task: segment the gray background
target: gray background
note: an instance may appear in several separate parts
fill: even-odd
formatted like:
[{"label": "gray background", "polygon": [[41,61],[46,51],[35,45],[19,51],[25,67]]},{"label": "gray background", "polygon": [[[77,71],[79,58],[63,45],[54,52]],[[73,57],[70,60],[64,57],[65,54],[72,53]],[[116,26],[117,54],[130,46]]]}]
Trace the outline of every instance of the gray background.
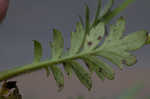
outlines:
[{"label": "gray background", "polygon": [[[3,24],[0,25],[0,70],[2,70],[26,64],[31,63],[33,58],[33,49],[32,40],[39,40],[43,44],[44,50],[43,60],[44,59],[49,56],[50,52],[50,48],[48,46],[48,41],[52,39],[52,31],[51,33],[52,28],[56,28],[62,31],[65,41],[66,46],[70,45],[69,44],[69,33],[74,30],[76,21],[78,21],[78,14],[84,16],[84,7],[85,1],[89,6],[92,14],[91,19],[93,18],[96,7],[97,0],[11,0],[7,18],[6,19]],[[61,93],[57,93],[57,88],[54,80],[52,76],[48,80],[45,76],[44,70],[39,71],[15,78],[18,82],[21,91],[24,97],[24,99],[28,99],[30,96],[30,99],[64,99],[69,96],[74,96],[82,94],[88,97],[93,97],[106,96],[110,99],[112,99],[109,97],[119,94],[119,91],[129,87],[138,82],[143,81],[146,87],[145,87],[140,95],[142,97],[148,95],[148,92],[150,92],[150,87],[149,85],[150,81],[148,77],[150,70],[149,66],[150,54],[149,52],[150,46],[146,46],[133,53],[136,54],[139,61],[136,65],[130,68],[126,68],[122,71],[116,70],[116,80],[112,81],[108,81],[102,82],[93,74],[93,84],[94,86],[92,92],[88,92],[86,88],[84,88],[74,76],[69,80],[65,78],[65,88]],[[126,33],[134,32],[138,30],[143,29],[150,31],[150,20],[149,22],[150,15],[149,11],[150,9],[150,5],[149,7],[150,1],[148,0],[136,0],[136,2],[130,5],[126,10],[121,13],[116,18],[120,16],[124,16],[127,21],[126,29]],[[115,7],[125,0],[116,0]],[[105,5],[108,0],[103,0],[103,2]]]}]

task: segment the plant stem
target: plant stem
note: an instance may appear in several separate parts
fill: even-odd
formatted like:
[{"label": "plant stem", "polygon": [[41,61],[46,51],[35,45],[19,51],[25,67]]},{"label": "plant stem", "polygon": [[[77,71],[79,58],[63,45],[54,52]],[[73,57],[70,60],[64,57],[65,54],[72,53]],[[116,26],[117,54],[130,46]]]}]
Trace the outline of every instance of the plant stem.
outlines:
[{"label": "plant stem", "polygon": [[77,55],[71,56],[69,56],[62,58],[54,60],[46,60],[42,62],[34,63],[26,65],[20,66],[18,66],[9,70],[7,70],[0,72],[0,81],[6,80],[17,76],[22,74],[37,70],[38,70],[45,67],[50,66],[53,64],[58,64],[68,60],[75,59],[77,59],[83,56],[96,53],[98,51],[90,51],[92,52],[87,52],[81,53]]}]

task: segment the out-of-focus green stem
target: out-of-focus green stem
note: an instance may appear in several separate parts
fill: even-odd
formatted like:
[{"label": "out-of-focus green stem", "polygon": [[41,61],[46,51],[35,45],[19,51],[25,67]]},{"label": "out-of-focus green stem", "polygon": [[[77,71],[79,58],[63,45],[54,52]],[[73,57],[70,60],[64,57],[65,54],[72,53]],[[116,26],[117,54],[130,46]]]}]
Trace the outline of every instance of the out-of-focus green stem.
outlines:
[{"label": "out-of-focus green stem", "polygon": [[104,23],[106,23],[106,24],[117,15],[124,10],[127,6],[137,0],[126,0],[120,5],[118,5],[120,6],[114,9],[114,10],[109,13],[111,14],[108,14],[108,15],[104,17]]}]

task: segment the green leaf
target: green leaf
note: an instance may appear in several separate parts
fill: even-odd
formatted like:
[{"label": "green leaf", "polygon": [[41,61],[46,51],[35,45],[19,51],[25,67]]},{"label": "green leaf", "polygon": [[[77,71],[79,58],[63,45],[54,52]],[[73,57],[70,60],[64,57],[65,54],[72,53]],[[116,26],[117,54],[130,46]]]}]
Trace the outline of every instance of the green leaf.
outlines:
[{"label": "green leaf", "polygon": [[41,42],[39,42],[35,40],[33,40],[34,44],[34,63],[40,62],[40,61],[42,57],[42,47],[40,43]]},{"label": "green leaf", "polygon": [[51,65],[50,68],[52,72],[57,84],[59,88],[58,92],[59,91],[61,91],[63,89],[64,85],[64,77],[62,72],[59,67],[55,65]]},{"label": "green leaf", "polygon": [[65,62],[63,64],[65,72],[66,72],[70,79],[71,75],[72,77],[72,71],[73,73],[72,67],[69,63]]},{"label": "green leaf", "polygon": [[[111,11],[113,0],[110,0],[110,1],[106,7],[104,7],[104,11],[99,15],[100,9],[100,0],[99,1],[95,18],[96,21],[95,26],[91,26],[90,21],[90,12],[88,7],[86,4],[85,21],[85,29],[83,29],[82,24],[82,19],[81,22],[77,24],[77,28],[75,32],[72,32],[71,43],[71,47],[69,51],[63,54],[64,50],[64,40],[62,36],[61,32],[55,29],[53,31],[53,41],[54,42],[50,43],[52,51],[52,55],[51,60],[47,60],[40,62],[40,58],[42,57],[42,50],[41,46],[39,42],[34,41],[35,45],[34,57],[34,63],[27,65],[23,66],[19,66],[15,68],[8,70],[0,72],[0,81],[6,80],[16,76],[22,74],[32,71],[44,68],[46,68],[47,73],[49,74],[49,69],[51,69],[55,79],[60,89],[63,88],[64,84],[64,77],[62,72],[60,68],[54,65],[59,64],[67,63],[64,66],[65,71],[69,74],[69,77],[72,73],[72,71],[74,71],[81,83],[85,86],[90,90],[92,86],[92,83],[90,75],[80,64],[75,61],[75,60],[82,59],[82,57],[86,57],[86,59],[83,59],[84,61],[87,65],[90,72],[96,72],[100,79],[104,80],[106,78],[111,80],[114,79],[115,74],[113,70],[109,65],[104,62],[100,60],[99,60],[97,56],[101,56],[107,59],[118,66],[121,70],[122,69],[124,64],[130,66],[136,63],[137,61],[135,56],[131,54],[130,55],[130,51],[133,51],[142,47],[145,43],[149,43],[150,39],[150,38],[149,34],[147,37],[147,32],[145,31],[139,31],[132,34],[130,34],[124,37],[122,37],[124,31],[125,25],[125,21],[122,17],[117,21],[115,25],[111,25],[110,28],[110,32],[108,36],[106,34],[106,37],[103,44],[102,44],[102,38],[104,38],[105,28],[106,24],[115,16],[121,11],[130,3],[134,0],[126,0],[122,5],[115,9]],[[101,45],[99,48],[100,43],[101,44]]]},{"label": "green leaf", "polygon": [[88,5],[86,3],[85,8],[85,33],[88,34],[90,29],[90,11]]},{"label": "green leaf", "polygon": [[[99,59],[97,57],[93,56],[90,57],[91,56],[86,57],[86,59],[92,63],[94,66],[95,64],[95,69],[98,76],[102,79],[102,75],[103,74],[106,78],[110,80],[112,80],[116,77],[114,77],[115,75],[114,71],[110,66]],[[101,72],[102,74],[100,74],[98,73]]]},{"label": "green leaf", "polygon": [[[122,36],[125,29],[125,21],[123,17],[120,17],[117,21],[115,25],[111,25],[110,28],[110,32],[108,36],[106,38],[106,40],[105,40],[103,45],[107,46],[111,41],[112,46],[114,44],[112,44],[116,39],[118,42],[114,42],[116,43],[121,42],[119,41]],[[98,55],[102,56],[110,61],[115,64],[122,70],[123,66],[122,65],[122,61],[123,59],[122,58],[111,51],[106,51],[104,50],[100,52],[96,55]],[[111,48],[110,50],[112,50]]]},{"label": "green leaf", "polygon": [[114,53],[109,51],[101,51],[95,55],[101,56],[105,58],[111,62],[119,67],[121,71],[123,68],[122,61],[123,59],[121,57]]},{"label": "green leaf", "polygon": [[99,54],[100,56],[104,56],[106,58],[110,58],[111,55],[108,56],[106,53],[114,53],[114,54],[115,56],[115,53],[118,58],[119,59],[115,60],[119,62],[119,60],[123,62],[125,64],[129,66],[130,66],[136,63],[137,59],[136,61],[136,57],[128,53],[127,51],[130,51],[135,50],[143,46],[146,40],[146,31],[138,31],[140,32],[136,32],[131,34],[127,36],[121,40],[112,40],[111,42],[111,40],[108,42],[104,42],[104,43],[100,48]]},{"label": "green leaf", "polygon": [[[72,32],[71,35],[71,46],[69,52],[71,55],[76,54],[78,52],[79,52],[83,42],[85,34],[85,32],[83,28],[81,23],[77,23],[76,30],[76,32]],[[78,37],[78,41],[77,39]]]},{"label": "green leaf", "polygon": [[87,71],[84,71],[86,70],[82,67],[84,66],[82,66],[78,63],[74,61],[69,61],[69,63],[72,67],[73,70],[80,81],[84,86],[88,88],[88,90],[91,90],[92,86],[92,82],[91,77]]},{"label": "green leaf", "polygon": [[84,62],[91,74],[93,74],[93,73],[95,70],[95,65],[94,67],[92,63],[91,65],[91,61],[90,63],[85,57],[81,59],[85,60],[84,61]]},{"label": "green leaf", "polygon": [[99,20],[101,20],[101,18],[102,18],[109,13],[113,5],[114,0],[109,0],[108,4],[106,5],[102,11],[101,11]]},{"label": "green leaf", "polygon": [[106,15],[108,16],[103,17],[104,24],[105,22],[106,24],[110,22],[114,17],[124,10],[127,6],[135,1],[136,0],[125,0],[120,6],[109,12],[110,13]]},{"label": "green leaf", "polygon": [[92,28],[92,29],[88,35],[87,35],[84,45],[84,50],[90,50],[95,49],[102,39],[102,38],[104,35],[105,31],[105,27],[104,23],[100,23],[94,28]]},{"label": "green leaf", "polygon": [[125,31],[125,21],[123,17],[120,17],[117,21],[115,25],[111,25],[110,28],[110,32],[108,36],[105,41],[106,42],[110,40],[117,40],[121,39],[122,36],[124,31]]},{"label": "green leaf", "polygon": [[118,66],[122,71],[123,67],[123,64],[130,66],[134,65],[137,61],[135,56],[131,55],[130,53],[123,51],[121,51],[117,50],[119,51],[115,50],[117,51],[104,50],[102,51],[100,51],[96,54],[99,56],[101,56],[107,59]]},{"label": "green leaf", "polygon": [[[122,38],[122,33],[124,30],[124,23],[125,23],[123,19],[121,17],[117,22],[117,24],[116,25],[112,25],[110,30],[110,34],[106,37],[106,39],[103,44],[104,45],[100,46],[99,51],[97,54],[97,55],[102,56],[106,58],[111,61],[111,62],[116,64],[121,70],[122,68],[122,67],[121,63],[126,65],[131,66],[137,62],[136,57],[128,53],[127,51],[133,51],[141,47],[145,44],[146,38],[146,33],[148,32],[144,31],[141,31],[135,32],[131,34],[128,35],[122,39],[119,38]],[[120,25],[120,29],[119,27]],[[115,32],[114,30],[115,28]]]},{"label": "green leaf", "polygon": [[119,50],[121,51],[116,51],[112,52],[115,53],[117,57],[118,56],[119,56],[122,63],[122,64],[126,64],[126,65],[130,66],[134,65],[137,61],[135,56],[131,55],[129,52],[123,51]]},{"label": "green leaf", "polygon": [[141,31],[135,32],[128,35],[122,39],[118,40],[114,39],[116,40],[111,39],[113,40],[106,40],[106,42],[104,42],[102,46],[101,45],[99,49],[102,50],[102,49],[105,50],[112,51],[116,51],[118,53],[122,53],[119,51],[133,51],[140,48],[145,44],[146,38],[146,34],[147,32],[142,30]]},{"label": "green leaf", "polygon": [[[115,73],[113,69],[107,64],[99,59],[95,57],[93,57],[93,61],[95,64],[96,66],[96,63],[100,68],[99,72],[100,70],[101,72],[106,78],[110,80],[114,80],[115,78]],[[99,75],[98,72],[97,74]],[[94,60],[94,58],[95,58],[95,59]],[[98,64],[99,64],[100,65],[98,65]]]},{"label": "green leaf", "polygon": [[131,34],[128,35],[122,39],[120,39],[122,34],[123,33],[119,33],[122,32],[123,32],[124,28],[124,23],[122,19],[121,19],[122,21],[123,22],[119,21],[116,23],[120,22],[119,23],[121,22],[122,24],[122,25],[120,24],[120,29],[118,24],[117,30],[120,31],[120,32],[114,31],[116,32],[113,32],[114,26],[111,26],[110,33],[104,42],[102,46],[101,46],[97,55],[102,56],[106,58],[111,61],[111,62],[116,64],[121,70],[122,68],[121,63],[126,65],[131,66],[137,62],[136,57],[128,53],[127,51],[133,51],[141,47],[145,44],[146,38],[146,33],[148,32],[144,31],[141,31],[135,32]]},{"label": "green leaf", "polygon": [[101,0],[98,0],[98,3],[96,13],[94,21],[92,25],[93,27],[98,23],[99,13],[100,15],[101,4]]},{"label": "green leaf", "polygon": [[[40,61],[42,57],[42,47],[41,43],[35,40],[33,40],[34,44],[34,63],[36,63],[40,62]],[[48,78],[49,75],[49,72],[48,67],[44,67],[45,70]]]},{"label": "green leaf", "polygon": [[88,57],[91,57],[89,56],[85,57],[82,57],[82,58],[84,61],[86,65],[92,74],[94,71],[95,71],[98,77],[103,81],[104,81],[105,77],[102,70],[99,66],[100,65],[94,65],[96,64],[92,62]]},{"label": "green leaf", "polygon": [[52,57],[53,59],[57,59],[60,58],[64,50],[64,40],[62,35],[61,32],[55,29],[53,29],[53,42],[51,43],[50,44],[52,51]]},{"label": "green leaf", "polygon": [[144,45],[147,38],[147,31],[141,30],[142,31],[135,32],[129,35],[122,39],[121,44],[121,45],[125,47],[125,50],[129,51],[133,51],[140,48]]},{"label": "green leaf", "polygon": [[136,56],[132,55],[128,53],[125,54],[127,55],[124,55],[122,62],[122,63],[128,65],[126,66],[131,66],[137,63],[137,61]]}]

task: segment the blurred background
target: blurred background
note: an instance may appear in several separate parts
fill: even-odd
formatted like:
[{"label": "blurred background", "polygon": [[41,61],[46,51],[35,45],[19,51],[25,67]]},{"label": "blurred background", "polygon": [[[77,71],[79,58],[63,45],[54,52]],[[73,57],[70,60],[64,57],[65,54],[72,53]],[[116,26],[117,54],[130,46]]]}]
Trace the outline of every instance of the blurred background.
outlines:
[{"label": "blurred background", "polygon": [[[33,45],[32,40],[38,40],[42,43],[43,47],[44,54],[43,60],[47,58],[50,54],[50,49],[47,43],[52,40],[52,29],[55,28],[59,29],[62,32],[65,39],[65,46],[67,47],[69,46],[70,34],[71,31],[74,31],[76,22],[79,21],[78,15],[84,16],[84,4],[87,3],[91,11],[91,19],[94,17],[96,9],[97,4],[97,0],[10,0],[10,4],[7,16],[4,22],[0,26],[0,71],[11,68],[13,67],[31,63],[33,58]],[[13,79],[16,80],[24,99],[65,99],[70,96],[82,95],[86,95],[86,99],[93,99],[90,97],[106,97],[106,99],[111,99],[115,96],[121,93],[124,89],[129,88],[138,83],[143,82],[145,86],[141,91],[140,95],[135,99],[140,99],[145,97],[149,95],[150,91],[150,81],[149,77],[150,73],[150,46],[145,46],[133,53],[137,56],[138,63],[133,66],[129,68],[125,67],[123,71],[119,71],[115,66],[116,72],[116,78],[112,81],[106,80],[103,82],[95,75],[93,75],[93,87],[90,93],[80,82],[74,75],[71,79],[67,79],[67,77],[65,74],[65,86],[62,92],[58,93],[55,81],[51,74],[48,79],[44,70],[42,70],[27,74]],[[114,20],[120,16],[124,16],[127,22],[126,27],[126,32],[124,33],[129,33],[134,32],[138,30],[144,29],[150,32],[150,14],[149,12],[150,8],[149,3],[150,5],[150,0],[137,0],[132,4],[130,5],[111,22],[115,22]],[[115,0],[114,8],[121,3],[126,0]],[[109,0],[102,0],[105,5]]]}]

